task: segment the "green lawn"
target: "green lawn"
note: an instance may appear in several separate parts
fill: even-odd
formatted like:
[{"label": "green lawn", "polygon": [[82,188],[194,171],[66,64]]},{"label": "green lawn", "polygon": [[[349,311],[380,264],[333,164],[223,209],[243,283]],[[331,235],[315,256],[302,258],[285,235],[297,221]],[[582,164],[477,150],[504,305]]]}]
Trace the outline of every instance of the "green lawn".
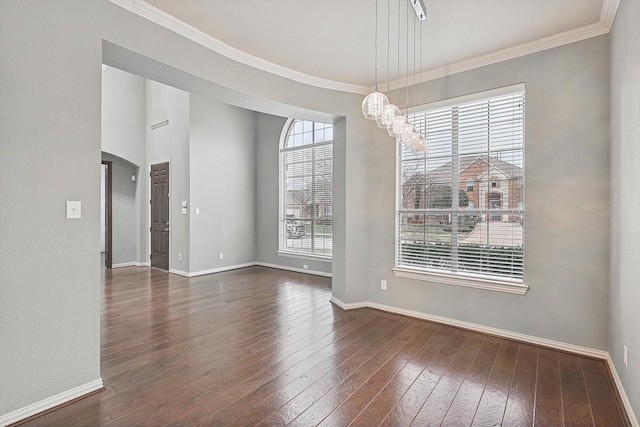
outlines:
[{"label": "green lawn", "polygon": [[[425,225],[417,224],[407,224],[402,226],[401,231],[401,239],[405,241],[431,241],[450,242],[451,238],[451,225],[443,224],[429,224]],[[461,232],[460,230],[458,233],[459,238],[468,236],[472,230]]]},{"label": "green lawn", "polygon": [[[315,234],[318,235],[331,235],[332,233],[332,227],[331,225],[323,224],[317,224],[315,227]],[[311,229],[311,223],[306,223],[304,224],[305,228],[305,232],[307,235],[311,235],[312,230]]]}]

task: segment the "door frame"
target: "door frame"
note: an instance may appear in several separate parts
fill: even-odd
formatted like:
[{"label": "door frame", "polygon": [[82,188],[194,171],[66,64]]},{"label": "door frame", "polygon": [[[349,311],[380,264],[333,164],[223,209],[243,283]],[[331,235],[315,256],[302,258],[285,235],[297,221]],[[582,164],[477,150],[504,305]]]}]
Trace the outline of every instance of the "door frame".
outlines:
[{"label": "door frame", "polygon": [[[112,256],[113,249],[112,234],[112,187],[113,183],[112,170],[112,161],[101,160],[101,164],[106,166],[106,175],[105,184],[106,188],[105,201],[106,201],[105,218],[106,235],[105,242],[105,268],[111,269],[113,257]],[[104,187],[101,191],[105,191]]]},{"label": "door frame", "polygon": [[[490,212],[494,207],[494,202],[498,202],[499,206],[497,206],[497,209],[502,209],[503,199],[503,193],[498,191],[492,191],[494,192],[489,192],[487,197],[488,201],[487,205],[488,205]],[[502,221],[502,214],[490,214],[490,221]],[[492,200],[491,195],[498,196]]]},{"label": "door frame", "polygon": [[[169,173],[169,224],[172,224],[172,219],[171,196],[173,183],[171,177],[171,158],[160,158],[149,162],[147,165],[147,171],[146,176],[148,180],[147,191],[149,202],[147,206],[147,224],[146,228],[150,231],[146,233],[147,239],[147,252],[146,265],[151,266],[151,256],[152,252],[151,241],[151,196],[152,192],[151,171],[152,166],[164,163],[168,163]],[[170,225],[169,230],[169,254],[171,254],[172,228]],[[171,272],[171,259],[169,259],[169,267],[168,272]],[[158,271],[164,271],[163,269]]]}]

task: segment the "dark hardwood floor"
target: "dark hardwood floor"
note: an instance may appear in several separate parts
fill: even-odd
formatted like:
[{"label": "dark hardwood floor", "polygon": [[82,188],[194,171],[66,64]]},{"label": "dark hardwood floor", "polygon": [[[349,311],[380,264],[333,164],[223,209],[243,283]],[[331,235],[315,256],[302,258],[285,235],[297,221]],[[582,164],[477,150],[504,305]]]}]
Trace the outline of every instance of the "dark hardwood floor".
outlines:
[{"label": "dark hardwood floor", "polygon": [[102,291],[102,374],[105,390],[25,422],[23,426],[143,426],[223,426],[442,426],[627,426],[604,362],[442,325],[368,309],[345,312],[330,304],[330,279],[260,267],[254,267],[189,279],[146,268],[128,267],[105,272]]}]

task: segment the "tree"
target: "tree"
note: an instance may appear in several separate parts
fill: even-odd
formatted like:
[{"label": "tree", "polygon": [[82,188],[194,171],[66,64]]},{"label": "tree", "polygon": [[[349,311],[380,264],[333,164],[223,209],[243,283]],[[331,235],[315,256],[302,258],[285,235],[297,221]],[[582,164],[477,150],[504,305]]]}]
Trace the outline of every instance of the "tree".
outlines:
[{"label": "tree", "polygon": [[[428,187],[428,202],[427,207],[429,208],[444,209],[452,207],[452,187],[449,185],[433,185]],[[465,190],[459,189],[459,200],[458,207],[467,207],[469,204],[469,198]]]}]

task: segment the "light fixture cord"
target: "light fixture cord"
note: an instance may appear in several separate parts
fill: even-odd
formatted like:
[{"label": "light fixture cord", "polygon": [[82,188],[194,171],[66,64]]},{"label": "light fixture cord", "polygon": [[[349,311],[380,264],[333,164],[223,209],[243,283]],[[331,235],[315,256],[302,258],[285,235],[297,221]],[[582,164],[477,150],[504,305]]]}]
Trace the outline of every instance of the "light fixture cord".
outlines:
[{"label": "light fixture cord", "polygon": [[[422,26],[424,21],[420,21],[420,42],[419,51],[420,55],[419,60],[419,78],[418,82],[421,87],[422,80],[422,63],[423,41],[423,30]],[[426,138],[426,114],[425,114],[423,130],[424,132],[424,136],[420,135],[424,138]],[[422,89],[420,88],[418,99],[419,104],[422,105]]]},{"label": "light fixture cord", "polygon": [[417,105],[416,104],[416,96],[415,92],[416,78],[416,45],[417,47],[416,38],[416,31],[415,20],[412,21],[413,39],[413,84],[414,88],[413,95],[413,106]]},{"label": "light fixture cord", "polygon": [[398,107],[400,107],[400,28],[401,0],[398,0],[398,22],[397,35],[398,33],[397,42],[397,81],[396,79],[397,85]]},{"label": "light fixture cord", "polygon": [[375,89],[376,93],[378,90],[378,84],[377,86],[378,79],[378,63],[377,59],[378,55],[378,0],[375,0],[376,5],[375,10],[375,44],[374,42],[375,48]]},{"label": "light fixture cord", "polygon": [[391,91],[390,90],[390,0],[387,0],[387,92]]},{"label": "light fixture cord", "polygon": [[408,120],[408,111],[410,102],[409,101],[409,71],[410,73],[409,66],[409,45],[408,47],[409,31],[408,27],[409,19],[409,9],[407,3],[406,10],[406,65],[407,63],[406,72],[406,114]]}]

